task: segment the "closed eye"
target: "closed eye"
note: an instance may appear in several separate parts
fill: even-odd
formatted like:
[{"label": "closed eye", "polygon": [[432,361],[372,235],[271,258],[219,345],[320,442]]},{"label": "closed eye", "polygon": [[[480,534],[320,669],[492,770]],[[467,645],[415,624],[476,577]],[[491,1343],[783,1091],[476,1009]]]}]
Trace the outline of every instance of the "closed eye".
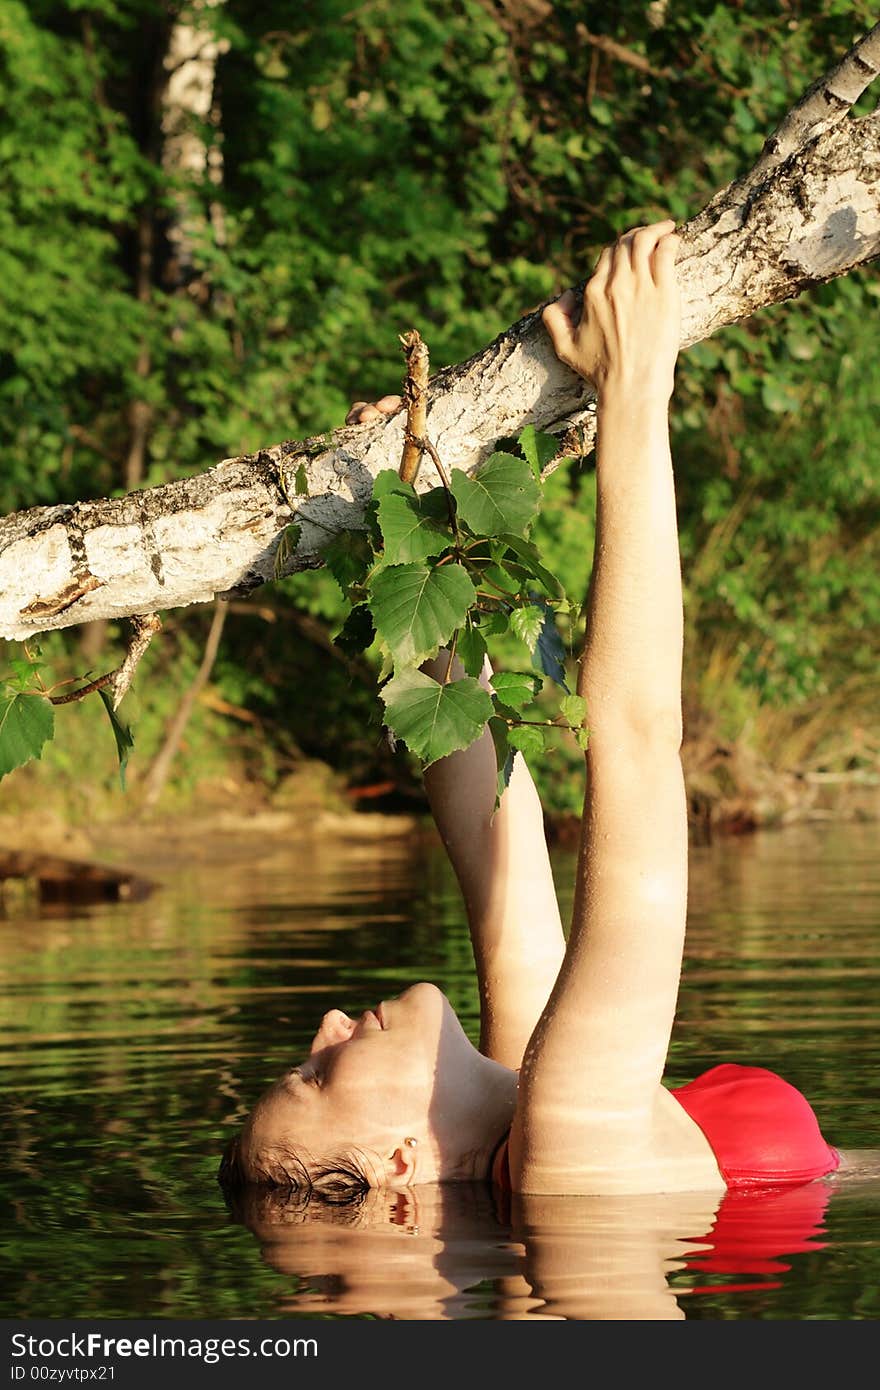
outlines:
[{"label": "closed eye", "polygon": [[303,1084],[313,1086],[320,1090],[321,1082],[321,1077],[316,1068],[312,1065],[306,1066],[298,1066],[291,1069],[288,1073],[286,1079],[298,1078]]}]

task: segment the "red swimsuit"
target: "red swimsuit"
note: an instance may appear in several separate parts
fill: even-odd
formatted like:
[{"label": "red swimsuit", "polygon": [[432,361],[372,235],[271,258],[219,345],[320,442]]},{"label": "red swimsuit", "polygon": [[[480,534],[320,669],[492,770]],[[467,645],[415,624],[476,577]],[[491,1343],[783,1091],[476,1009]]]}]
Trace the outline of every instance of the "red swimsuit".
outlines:
[{"label": "red swimsuit", "polygon": [[705,1134],[728,1188],[804,1183],[838,1169],[840,1154],[824,1140],[816,1117],[807,1099],[793,1086],[771,1070],[759,1067],[722,1063],[671,1093]]}]

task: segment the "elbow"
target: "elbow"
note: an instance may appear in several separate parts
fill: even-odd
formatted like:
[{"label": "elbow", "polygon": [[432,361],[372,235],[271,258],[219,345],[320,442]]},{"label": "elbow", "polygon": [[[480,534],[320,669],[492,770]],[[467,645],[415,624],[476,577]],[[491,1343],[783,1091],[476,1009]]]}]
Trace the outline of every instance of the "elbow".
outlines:
[{"label": "elbow", "polygon": [[680,756],[683,739],[683,720],[681,707],[649,707],[641,706],[637,709],[619,709],[595,722],[587,721],[590,733],[588,756],[597,757],[607,750],[617,759],[624,752],[641,761],[650,760],[656,757]]},{"label": "elbow", "polygon": [[683,740],[683,718],[680,705],[676,707],[658,709],[650,714],[641,716],[635,723],[637,727],[637,736],[649,742],[653,745],[680,753]]}]

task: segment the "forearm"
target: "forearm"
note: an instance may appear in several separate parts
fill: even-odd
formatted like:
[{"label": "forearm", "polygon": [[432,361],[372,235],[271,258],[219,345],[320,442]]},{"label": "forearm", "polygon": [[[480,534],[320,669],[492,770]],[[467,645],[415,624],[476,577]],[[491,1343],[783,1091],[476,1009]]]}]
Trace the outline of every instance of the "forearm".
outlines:
[{"label": "forearm", "polygon": [[[687,823],[681,763],[682,590],[667,404],[662,394],[641,395],[633,383],[627,396],[612,390],[600,397],[597,448],[597,527],[584,650],[578,688],[587,701],[587,789],[568,950],[551,1006],[551,1015],[566,1021],[568,1034],[591,1056],[608,1058],[626,1037],[630,1066],[620,1056],[610,1071],[621,1104],[636,1107],[661,1078],[677,995],[685,929],[687,873]],[[565,1063],[565,1027],[541,1054],[544,1069]],[[598,1072],[584,1092],[597,1105],[608,1078]]]},{"label": "forearm", "polygon": [[668,428],[668,406],[662,395],[641,399],[636,387],[628,395],[622,387],[609,387],[600,400],[597,446],[597,523],[593,569],[587,607],[587,628],[577,687],[586,700],[592,755],[598,754],[607,738],[665,739],[678,744],[681,735],[682,597],[674,487]]}]

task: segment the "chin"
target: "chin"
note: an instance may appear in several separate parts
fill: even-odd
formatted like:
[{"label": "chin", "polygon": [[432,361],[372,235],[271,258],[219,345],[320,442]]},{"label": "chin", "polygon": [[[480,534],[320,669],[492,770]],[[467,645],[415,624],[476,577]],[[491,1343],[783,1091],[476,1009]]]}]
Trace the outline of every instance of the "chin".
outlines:
[{"label": "chin", "polygon": [[461,1024],[457,1014],[446,995],[435,985],[429,982],[421,982],[410,987],[398,996],[397,1003],[408,1011],[424,1025],[433,1023],[437,1026],[453,1024],[460,1028]]},{"label": "chin", "polygon": [[425,1016],[434,1016],[453,1008],[441,990],[434,984],[427,982],[421,982],[411,986],[399,995],[396,1002],[402,1006],[415,1011]]},{"label": "chin", "polygon": [[440,989],[434,984],[430,982],[420,982],[412,985],[402,992],[399,998],[414,998],[437,999],[446,1000],[446,997]]}]

